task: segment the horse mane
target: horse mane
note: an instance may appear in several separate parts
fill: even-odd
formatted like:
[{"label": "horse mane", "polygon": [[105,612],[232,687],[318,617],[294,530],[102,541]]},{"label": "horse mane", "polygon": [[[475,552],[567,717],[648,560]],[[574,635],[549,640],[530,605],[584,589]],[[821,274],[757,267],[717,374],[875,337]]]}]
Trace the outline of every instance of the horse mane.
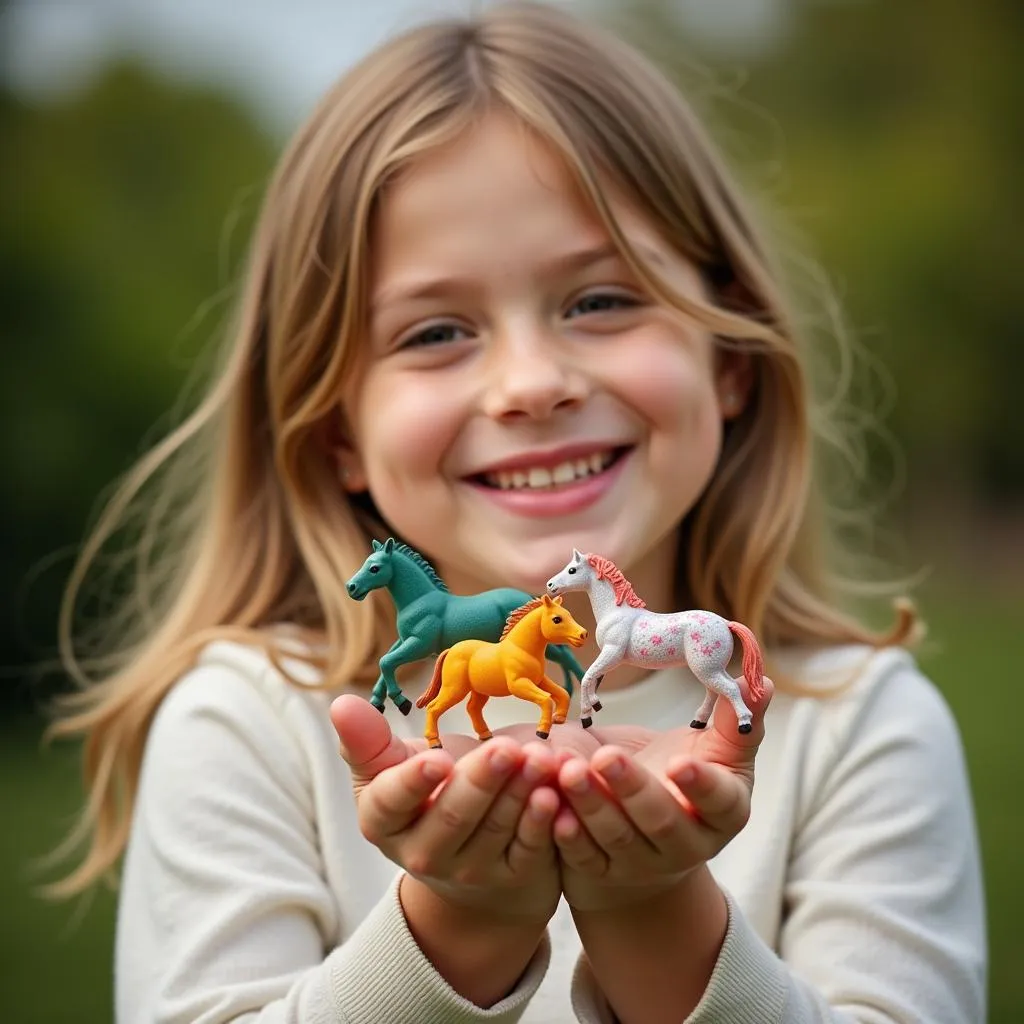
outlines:
[{"label": "horse mane", "polygon": [[505,626],[499,638],[499,642],[506,637],[509,633],[528,613],[537,608],[543,603],[542,597],[537,597],[525,603],[511,612],[507,618]]},{"label": "horse mane", "polygon": [[438,590],[448,593],[449,589],[433,567],[420,553],[402,542],[396,541],[394,545],[394,550],[405,555],[423,571]]},{"label": "horse mane", "polygon": [[646,604],[635,592],[632,586],[622,573],[612,561],[602,556],[589,553],[586,557],[589,563],[595,570],[599,579],[607,579],[613,587],[616,604],[621,606],[624,602],[633,608],[645,608]]}]

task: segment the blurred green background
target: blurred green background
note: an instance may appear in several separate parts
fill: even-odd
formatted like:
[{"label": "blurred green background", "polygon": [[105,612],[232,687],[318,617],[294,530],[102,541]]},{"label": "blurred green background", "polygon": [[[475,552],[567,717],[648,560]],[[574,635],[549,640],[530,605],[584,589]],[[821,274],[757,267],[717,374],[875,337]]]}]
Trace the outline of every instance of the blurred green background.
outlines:
[{"label": "blurred green background", "polygon": [[[1020,62],[1024,7],[1018,0],[781,1],[742,31],[708,30],[705,15],[715,1],[636,0],[604,10],[690,87],[745,182],[783,217],[791,237],[828,276],[855,337],[881,368],[868,383],[901,455],[884,443],[871,446],[876,490],[889,496],[877,515],[878,553],[898,571],[926,570],[915,593],[931,629],[920,658],[959,718],[970,765],[985,860],[991,944],[991,1022],[1024,1021],[1019,838],[1022,830],[1019,692],[1024,646],[1024,431],[1020,396],[1024,373],[1024,192],[1024,76]],[[110,1021],[113,897],[55,906],[37,900],[32,861],[58,841],[78,802],[74,750],[40,751],[41,707],[62,682],[44,664],[53,657],[58,592],[101,492],[158,433],[197,354],[216,339],[263,184],[290,125],[264,116],[241,94],[116,51],[94,73],[56,95],[25,91],[0,78],[0,425],[0,572],[4,581],[0,619],[0,753],[6,826],[0,844],[0,1009],[5,1022]],[[10,59],[16,40],[0,3],[0,54]]]}]

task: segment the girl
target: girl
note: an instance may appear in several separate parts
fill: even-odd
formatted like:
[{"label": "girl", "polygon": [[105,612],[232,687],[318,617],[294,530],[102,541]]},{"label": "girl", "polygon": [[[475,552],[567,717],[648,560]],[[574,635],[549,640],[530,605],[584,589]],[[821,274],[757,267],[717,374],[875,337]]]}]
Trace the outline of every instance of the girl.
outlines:
[{"label": "girl", "polygon": [[[984,939],[977,845],[959,739],[946,707],[903,650],[911,617],[880,637],[839,611],[829,588],[811,447],[823,425],[812,413],[805,358],[757,233],[684,100],[645,60],[614,38],[547,6],[512,4],[417,29],[372,54],[329,93],[289,148],[268,191],[225,361],[200,408],[146,458],[99,526],[71,583],[64,628],[85,569],[146,483],[168,482],[150,515],[132,633],[117,666],[79,695],[61,733],[86,733],[87,857],[62,890],[79,891],[124,859],[116,951],[117,1019],[135,1022],[716,1021],[982,1021],[984,1013]],[[453,710],[440,752],[423,750],[420,718],[382,717],[360,696],[391,636],[389,603],[349,601],[343,586],[377,540],[395,534],[425,554],[455,593],[511,584],[538,594],[575,547],[612,558],[655,611],[704,606],[749,624],[767,645],[779,686],[764,728],[770,685],[746,737],[725,705],[704,733],[687,728],[702,691],[685,670],[609,675],[593,730],[560,725],[546,744],[532,739],[533,705],[493,701],[486,713],[503,735],[479,745]],[[417,693],[432,666],[406,682]],[[568,605],[586,625],[588,605]]]}]

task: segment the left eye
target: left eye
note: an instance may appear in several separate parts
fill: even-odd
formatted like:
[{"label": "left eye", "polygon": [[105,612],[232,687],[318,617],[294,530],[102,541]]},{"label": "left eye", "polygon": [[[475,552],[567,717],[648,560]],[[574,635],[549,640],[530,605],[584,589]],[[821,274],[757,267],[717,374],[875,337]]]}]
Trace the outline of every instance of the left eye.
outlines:
[{"label": "left eye", "polygon": [[563,620],[561,616],[554,616],[551,621],[555,624],[560,624]]},{"label": "left eye", "polygon": [[633,298],[625,294],[605,292],[595,292],[579,297],[566,311],[566,316],[583,315],[636,307],[639,303]]},{"label": "left eye", "polygon": [[371,565],[368,571],[372,574],[377,574],[380,570],[380,565]]}]

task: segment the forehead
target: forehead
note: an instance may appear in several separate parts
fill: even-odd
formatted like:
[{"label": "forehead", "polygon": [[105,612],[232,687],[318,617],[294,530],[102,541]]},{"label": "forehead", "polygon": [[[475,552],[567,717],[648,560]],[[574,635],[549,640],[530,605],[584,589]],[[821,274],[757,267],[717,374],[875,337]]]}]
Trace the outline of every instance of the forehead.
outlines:
[{"label": "forehead", "polygon": [[[546,141],[510,115],[492,114],[454,141],[415,160],[381,195],[374,227],[373,274],[378,281],[429,261],[477,268],[484,252],[489,262],[499,261],[504,252],[510,261],[533,252],[548,252],[560,245],[600,244],[610,240],[606,225],[590,203],[568,163]],[[633,235],[654,236],[653,230],[609,187],[603,191],[617,221]]]}]

